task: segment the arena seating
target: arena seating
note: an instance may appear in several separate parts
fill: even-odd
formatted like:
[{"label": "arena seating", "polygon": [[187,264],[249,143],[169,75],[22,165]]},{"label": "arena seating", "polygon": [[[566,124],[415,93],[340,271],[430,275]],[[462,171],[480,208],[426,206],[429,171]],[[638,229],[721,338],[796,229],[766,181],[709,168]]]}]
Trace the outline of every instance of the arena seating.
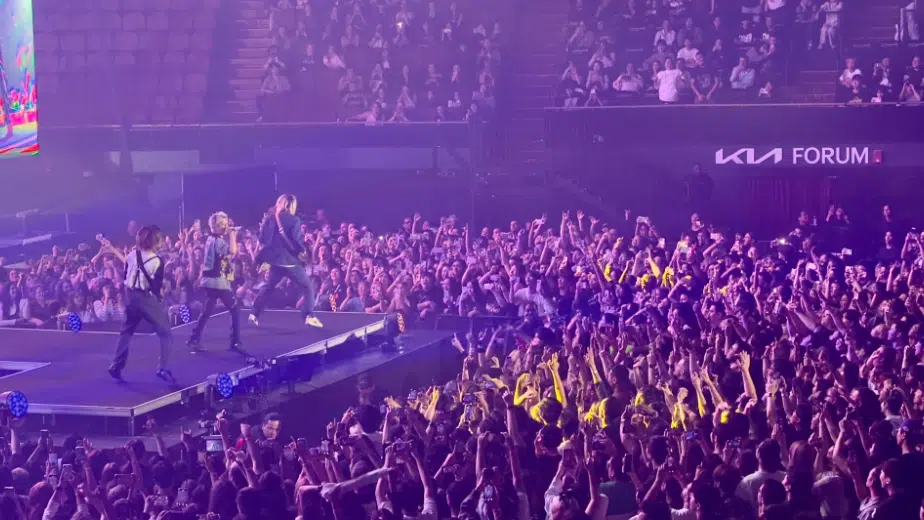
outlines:
[{"label": "arena seating", "polygon": [[[378,106],[377,121],[388,121],[397,110],[411,121],[454,120],[489,117],[495,109],[496,79],[500,72],[505,8],[486,0],[471,0],[440,5],[395,3],[380,12],[373,2],[358,2],[349,9],[336,5],[320,7],[290,0],[242,0],[228,7],[228,17],[234,21],[233,41],[229,42],[231,52],[228,98],[224,102],[224,115],[232,121],[252,121],[258,118],[258,97],[267,121],[345,121]],[[273,67],[278,69],[288,85],[269,95],[261,95],[261,87]],[[333,65],[325,54],[331,47],[343,65]],[[374,70],[380,66],[382,77],[373,79]],[[476,114],[469,114],[471,105],[477,103]],[[314,54],[308,58],[307,47],[312,46]],[[402,77],[402,68],[408,67],[407,77]],[[439,106],[446,114],[436,113]]]},{"label": "arena seating", "polygon": [[41,0],[35,3],[34,15],[37,64],[43,110],[50,124],[111,124],[127,121],[134,123],[180,123],[202,121],[218,7],[222,0]]}]

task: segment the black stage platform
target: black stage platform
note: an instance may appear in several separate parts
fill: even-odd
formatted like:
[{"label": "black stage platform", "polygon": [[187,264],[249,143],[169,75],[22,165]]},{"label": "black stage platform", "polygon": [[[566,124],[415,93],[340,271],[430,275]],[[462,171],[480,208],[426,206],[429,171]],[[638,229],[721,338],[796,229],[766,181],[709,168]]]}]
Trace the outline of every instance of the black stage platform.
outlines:
[{"label": "black stage platform", "polygon": [[247,358],[270,359],[323,352],[352,338],[361,338],[385,328],[385,315],[356,313],[317,313],[325,326],[321,330],[305,326],[298,311],[278,310],[263,313],[258,328],[247,322],[246,311],[241,311],[244,354],[228,351],[230,316],[227,312],[217,314],[210,320],[202,340],[203,353],[193,354],[184,346],[193,324],[185,324],[173,328],[174,339],[169,365],[179,384],[172,388],[154,376],[159,348],[157,336],[137,335],[133,340],[128,364],[123,373],[124,383],[114,382],[106,371],[113,355],[118,333],[99,331],[68,332],[64,331],[24,329],[0,329],[0,370],[9,375],[0,378],[0,391],[17,390],[26,394],[30,404],[29,414],[132,418],[204,393],[209,386],[209,378],[223,372],[239,380],[267,370]]}]

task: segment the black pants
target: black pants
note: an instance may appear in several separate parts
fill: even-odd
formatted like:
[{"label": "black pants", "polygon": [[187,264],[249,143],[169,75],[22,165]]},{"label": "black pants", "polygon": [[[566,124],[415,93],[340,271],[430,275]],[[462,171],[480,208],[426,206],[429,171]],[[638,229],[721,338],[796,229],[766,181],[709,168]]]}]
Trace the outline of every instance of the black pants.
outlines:
[{"label": "black pants", "polygon": [[268,300],[275,290],[279,282],[284,278],[288,278],[300,287],[305,298],[305,306],[303,310],[303,316],[306,317],[313,314],[315,303],[315,290],[312,282],[302,266],[278,266],[274,265],[270,267],[270,275],[269,280],[257,296],[253,306],[252,312],[255,316],[259,316],[264,309]]},{"label": "black pants", "polygon": [[143,320],[148,321],[153,326],[160,341],[160,354],[158,364],[158,369],[166,369],[169,349],[172,338],[167,312],[162,303],[151,292],[127,289],[125,295],[125,320],[121,329],[116,351],[112,364],[117,370],[121,370],[125,367],[128,357],[129,343],[138,326]]},{"label": "black pants", "polygon": [[231,343],[237,343],[240,339],[239,308],[236,298],[231,290],[208,288],[203,288],[207,297],[203,310],[191,334],[190,341],[197,342],[200,340],[204,328],[216,306],[217,302],[220,301],[231,316]]}]

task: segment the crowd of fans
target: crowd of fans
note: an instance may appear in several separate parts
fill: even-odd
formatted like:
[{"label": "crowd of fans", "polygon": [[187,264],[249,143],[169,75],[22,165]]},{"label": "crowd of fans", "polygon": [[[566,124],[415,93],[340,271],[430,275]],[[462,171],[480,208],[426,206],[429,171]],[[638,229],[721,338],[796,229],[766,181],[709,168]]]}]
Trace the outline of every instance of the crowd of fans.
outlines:
[{"label": "crowd of fans", "polygon": [[908,66],[893,65],[891,57],[887,56],[871,64],[871,70],[864,71],[857,63],[857,59],[852,57],[846,59],[845,68],[838,78],[838,101],[850,104],[867,103],[896,103],[915,104],[920,103],[924,92],[924,70],[919,56],[914,56]]},{"label": "crowd of fans", "polygon": [[571,18],[565,30],[569,59],[558,87],[559,103],[565,107],[617,104],[661,103],[665,104],[770,101],[775,99],[774,85],[783,81],[792,58],[809,50],[838,47],[840,19],[844,6],[842,0],[757,0],[737,1],[707,0],[658,0],[598,1],[572,0]]},{"label": "crowd of fans", "polygon": [[[401,314],[409,326],[425,324],[442,314],[506,317],[504,324],[453,339],[461,364],[459,377],[441,386],[413,389],[406,395],[385,397],[368,378],[360,380],[356,405],[328,426],[324,439],[300,439],[277,414],[267,415],[260,426],[231,427],[230,417],[220,416],[214,426],[220,438],[202,445],[185,432],[176,459],[153,426],[160,453],[148,454],[137,440],[118,450],[95,450],[88,440],[72,436],[57,447],[45,434],[31,439],[10,421],[0,467],[0,517],[19,520],[57,518],[258,520],[303,519],[626,519],[919,519],[924,482],[915,476],[924,462],[924,369],[920,327],[924,317],[924,237],[884,208],[880,221],[859,232],[843,210],[833,205],[824,219],[802,213],[793,231],[771,243],[758,243],[751,234],[715,228],[694,214],[686,231],[668,243],[648,217],[630,214],[610,225],[578,212],[475,231],[451,217],[429,222],[415,214],[396,232],[380,236],[352,223],[331,227],[320,212],[306,226],[304,238],[313,260],[307,270],[320,284],[320,308]],[[28,313],[55,303],[113,319],[118,300],[119,266],[83,247],[43,258],[5,287],[4,295],[25,296]],[[203,232],[195,225],[164,245],[173,276],[168,297],[194,299]],[[252,255],[257,246],[247,234],[234,264],[236,292],[246,305],[261,277]],[[282,290],[280,306],[299,305]]]},{"label": "crowd of fans", "polygon": [[492,8],[466,9],[458,2],[378,2],[374,1],[318,2],[281,0],[271,9],[269,23],[273,36],[265,66],[266,74],[257,103],[263,118],[272,99],[288,99],[293,89],[300,96],[336,100],[338,120],[378,122],[477,120],[489,118],[495,108],[496,77],[501,59],[500,49],[504,38],[500,23],[492,17]]}]

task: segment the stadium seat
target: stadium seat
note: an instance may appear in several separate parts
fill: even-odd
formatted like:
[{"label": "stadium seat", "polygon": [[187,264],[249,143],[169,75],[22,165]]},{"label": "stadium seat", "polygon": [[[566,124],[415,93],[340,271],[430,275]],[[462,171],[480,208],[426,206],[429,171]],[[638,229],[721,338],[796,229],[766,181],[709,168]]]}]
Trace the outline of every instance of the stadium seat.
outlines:
[{"label": "stadium seat", "polygon": [[166,31],[169,27],[169,19],[166,13],[154,11],[146,13],[147,23],[147,29],[150,31]]},{"label": "stadium seat", "polygon": [[87,40],[86,45],[87,50],[92,51],[107,51],[112,49],[112,33],[108,31],[89,31],[86,36]]},{"label": "stadium seat", "polygon": [[136,11],[146,11],[147,5],[145,4],[150,4],[151,2],[143,0],[122,0],[122,10],[127,12]]},{"label": "stadium seat", "polygon": [[60,12],[56,12],[50,16],[48,20],[50,29],[56,32],[62,32],[70,29],[69,18],[65,13]]},{"label": "stadium seat", "polygon": [[42,55],[54,53],[60,49],[60,39],[56,34],[50,33],[42,33],[36,32],[34,36],[34,42],[36,47],[42,50]]},{"label": "stadium seat", "polygon": [[205,29],[211,30],[216,28],[217,22],[217,13],[213,10],[200,10],[195,16],[193,22],[194,27],[198,30]]},{"label": "stadium seat", "polygon": [[197,30],[191,34],[189,43],[191,49],[201,51],[210,51],[212,47],[213,38],[211,29],[200,29],[202,30]]},{"label": "stadium seat", "polygon": [[201,120],[204,108],[201,96],[185,95],[179,99],[176,109],[176,121],[179,123],[189,123],[196,122]]},{"label": "stadium seat", "polygon": [[170,12],[168,15],[169,25],[169,29],[176,31],[179,30],[181,31],[192,30],[193,28],[194,19],[186,12],[179,12]]},{"label": "stadium seat", "polygon": [[94,31],[100,29],[101,21],[97,15],[93,13],[82,12],[74,15],[72,19],[72,29],[82,31]]},{"label": "stadium seat", "polygon": [[[45,0],[34,7],[35,39],[38,57],[37,66],[43,88],[43,118],[58,124],[109,124],[124,119],[135,122],[171,123],[176,120],[187,123],[200,122],[203,112],[204,96],[208,89],[210,61],[219,3],[200,0]],[[117,90],[115,105],[104,109],[107,100],[111,98],[113,89]]]},{"label": "stadium seat", "polygon": [[119,66],[134,66],[137,62],[135,56],[135,54],[127,52],[121,52],[116,54],[113,61],[114,65]]},{"label": "stadium seat", "polygon": [[195,8],[193,0],[161,0],[165,3],[169,3],[169,9],[177,11],[187,11]]},{"label": "stadium seat", "polygon": [[137,31],[145,29],[146,25],[145,17],[142,13],[130,12],[124,14],[122,18],[122,28],[126,31]]},{"label": "stadium seat", "polygon": [[167,72],[165,72],[160,75],[158,82],[158,92],[166,94],[174,94],[182,92],[183,88],[183,78],[180,74]]},{"label": "stadium seat", "polygon": [[102,14],[100,24],[102,29],[107,30],[121,30],[122,26],[122,20],[120,15],[116,12],[107,12]]},{"label": "stadium seat", "polygon": [[141,50],[153,50],[162,51],[166,49],[167,45],[168,33],[160,30],[150,30],[152,31],[147,31],[141,34],[139,40],[139,46]]},{"label": "stadium seat", "polygon": [[190,43],[189,33],[182,32],[172,31],[168,38],[168,49],[175,51],[184,51],[189,49]]},{"label": "stadium seat", "polygon": [[192,73],[185,78],[184,85],[184,90],[189,93],[202,94],[206,91],[207,85],[207,79],[205,75]]},{"label": "stadium seat", "polygon": [[163,63],[163,53],[158,50],[144,50],[136,54],[139,65],[145,70],[155,70],[161,67]]},{"label": "stadium seat", "polygon": [[137,33],[124,31],[117,34],[115,40],[115,49],[121,51],[136,51],[139,47],[139,37]]},{"label": "stadium seat", "polygon": [[56,96],[58,94],[59,82],[58,78],[56,74],[43,74],[41,80],[41,94],[44,95]]},{"label": "stadium seat", "polygon": [[62,70],[73,71],[83,69],[86,67],[86,57],[84,53],[80,52],[69,52],[62,55],[61,66]]},{"label": "stadium seat", "polygon": [[112,58],[107,53],[99,51],[95,51],[87,54],[86,61],[88,68],[97,69],[104,69],[112,66],[113,62]]},{"label": "stadium seat", "polygon": [[192,72],[200,72],[205,73],[209,70],[210,62],[210,57],[208,53],[192,51],[187,55],[187,69]]},{"label": "stadium seat", "polygon": [[115,12],[120,10],[120,0],[98,0],[98,9],[104,11]]},{"label": "stadium seat", "polygon": [[167,96],[156,96],[150,109],[150,121],[153,123],[172,123],[174,120],[174,116],[175,102],[173,97]]},{"label": "stadium seat", "polygon": [[78,52],[86,50],[86,43],[84,33],[72,32],[68,32],[63,35],[61,41],[61,47],[64,52]]},{"label": "stadium seat", "polygon": [[179,69],[183,68],[186,64],[186,54],[181,51],[169,51],[164,54],[163,60],[164,66],[169,67],[175,69]]},{"label": "stadium seat", "polygon": [[140,72],[137,78],[136,84],[139,92],[139,98],[146,98],[158,91],[158,78],[154,73]]}]

